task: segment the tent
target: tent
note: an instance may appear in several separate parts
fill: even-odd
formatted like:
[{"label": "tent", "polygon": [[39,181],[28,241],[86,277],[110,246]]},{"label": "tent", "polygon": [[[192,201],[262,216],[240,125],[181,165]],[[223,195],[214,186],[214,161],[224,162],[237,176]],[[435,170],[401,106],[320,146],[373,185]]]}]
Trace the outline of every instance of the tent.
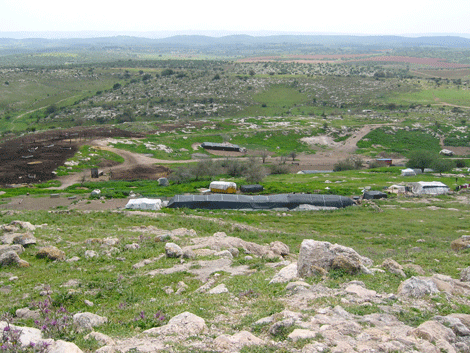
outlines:
[{"label": "tent", "polygon": [[158,199],[138,198],[140,199],[130,199],[124,208],[129,209],[150,210],[160,210],[162,206],[162,200]]},{"label": "tent", "polygon": [[312,205],[320,207],[327,207],[342,208],[353,205],[354,201],[350,198],[342,196],[333,195],[311,194],[294,194],[262,195],[237,195],[213,194],[211,195],[177,195],[170,199],[167,207],[172,208],[211,209],[267,209],[282,208],[293,209],[303,205]]},{"label": "tent", "polygon": [[237,187],[236,183],[232,182],[220,181],[215,181],[211,182],[209,187],[212,193],[221,193],[232,194],[236,193],[236,189]]},{"label": "tent", "polygon": [[401,176],[416,176],[416,172],[412,169],[410,168],[405,169],[401,170]]},{"label": "tent", "polygon": [[446,184],[437,181],[427,182],[419,181],[421,182],[412,183],[410,184],[412,188],[412,192],[415,194],[422,195],[424,194],[429,195],[436,195],[447,194],[450,190],[450,189]]}]

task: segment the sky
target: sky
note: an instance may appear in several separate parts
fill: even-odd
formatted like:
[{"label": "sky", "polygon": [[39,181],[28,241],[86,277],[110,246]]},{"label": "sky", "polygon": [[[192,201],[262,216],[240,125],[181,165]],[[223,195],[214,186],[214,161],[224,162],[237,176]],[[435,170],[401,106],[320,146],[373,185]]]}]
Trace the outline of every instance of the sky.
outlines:
[{"label": "sky", "polygon": [[470,0],[395,0],[391,1],[351,0],[320,1],[310,0],[267,1],[249,0],[226,1],[214,0],[134,0],[127,2],[95,0],[64,1],[54,0],[0,0],[0,32],[17,32],[26,34],[30,32],[71,32],[137,32],[162,32],[170,35],[176,33],[210,33],[215,36],[229,34],[265,34],[271,32],[317,34],[394,35],[470,34]]}]

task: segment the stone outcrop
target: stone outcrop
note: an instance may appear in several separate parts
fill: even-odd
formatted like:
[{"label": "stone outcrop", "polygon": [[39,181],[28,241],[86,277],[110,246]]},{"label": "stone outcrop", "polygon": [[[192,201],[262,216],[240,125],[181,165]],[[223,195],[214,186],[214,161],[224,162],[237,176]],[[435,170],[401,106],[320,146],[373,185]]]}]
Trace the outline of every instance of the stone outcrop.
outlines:
[{"label": "stone outcrop", "polygon": [[82,313],[78,313],[74,315],[73,316],[73,322],[79,327],[83,329],[90,329],[90,330],[94,327],[99,326],[106,323],[109,320],[105,317],[103,317],[92,313],[86,312]]},{"label": "stone outcrop", "polygon": [[176,337],[187,337],[200,334],[208,331],[205,320],[191,313],[187,312],[183,312],[169,320],[168,324],[160,327],[156,327],[145,331],[143,333],[149,335],[178,336]]}]

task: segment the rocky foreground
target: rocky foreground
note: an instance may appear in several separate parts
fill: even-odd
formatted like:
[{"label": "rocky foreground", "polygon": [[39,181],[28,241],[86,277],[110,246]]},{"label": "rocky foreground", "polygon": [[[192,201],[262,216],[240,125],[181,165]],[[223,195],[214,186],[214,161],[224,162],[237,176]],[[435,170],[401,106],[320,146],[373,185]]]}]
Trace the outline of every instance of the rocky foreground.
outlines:
[{"label": "rocky foreground", "polygon": [[[402,312],[411,308],[423,310],[430,306],[430,298],[442,298],[465,305],[469,305],[470,287],[470,269],[462,270],[460,280],[438,274],[427,276],[419,266],[409,264],[418,275],[407,278],[405,268],[390,258],[378,266],[349,247],[311,239],[302,242],[298,256],[291,254],[288,246],[279,241],[263,246],[218,232],[209,237],[198,237],[194,230],[178,229],[163,233],[150,228],[139,231],[153,233],[158,240],[166,242],[164,254],[135,263],[133,268],[142,269],[163,257],[181,259],[180,263],[170,268],[150,270],[145,275],[167,274],[184,271],[192,273],[204,283],[197,291],[208,296],[229,295],[234,302],[240,300],[222,283],[217,282],[212,274],[222,270],[233,276],[249,275],[252,270],[247,266],[232,266],[233,259],[239,257],[242,249],[250,257],[280,258],[278,262],[269,263],[277,273],[267,280],[271,284],[285,284],[286,295],[281,299],[287,309],[265,317],[237,331],[222,329],[217,320],[210,322],[188,311],[175,315],[164,325],[131,334],[126,338],[110,337],[100,332],[100,327],[109,319],[89,312],[74,313],[73,322],[79,330],[88,332],[84,339],[95,339],[101,346],[95,353],[140,352],[188,352],[192,351],[239,352],[247,346],[255,346],[261,351],[269,349],[306,353],[325,352],[470,352],[470,314],[457,312],[444,316],[435,316],[416,327],[409,326],[400,319]],[[10,266],[30,266],[20,257],[25,246],[35,246],[34,226],[25,221],[3,226],[0,250],[0,266],[3,271]],[[339,288],[329,288],[320,280],[333,270],[353,275],[363,273],[391,272],[403,280],[395,293],[371,291],[362,281],[355,280],[344,283]],[[13,331],[18,332],[22,351],[34,351],[32,347],[43,347],[43,352],[56,353],[83,352],[75,343],[44,338],[41,329],[17,326],[1,320],[0,327],[4,334]],[[37,256],[57,261],[80,261],[53,246],[37,248]],[[105,250],[111,253],[119,238],[89,239],[88,243],[101,242]],[[16,310],[16,318],[35,319],[39,312],[26,308]],[[182,281],[174,287],[163,288],[168,295],[179,295],[188,289]],[[469,239],[463,237],[451,245],[457,251],[469,247]],[[354,314],[347,310],[351,306],[362,309],[364,314]],[[101,256],[92,250],[86,250],[85,257]],[[181,246],[177,244],[182,239],[189,239],[192,244]],[[139,248],[138,244],[130,243],[124,246],[130,250]],[[197,260],[202,256],[214,256],[215,260]],[[311,282],[311,276],[319,279]]]}]

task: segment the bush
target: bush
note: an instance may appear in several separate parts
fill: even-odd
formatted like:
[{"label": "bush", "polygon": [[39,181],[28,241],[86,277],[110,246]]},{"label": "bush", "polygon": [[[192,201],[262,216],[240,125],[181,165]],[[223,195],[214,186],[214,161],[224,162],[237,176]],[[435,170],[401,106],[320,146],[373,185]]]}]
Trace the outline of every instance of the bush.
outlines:
[{"label": "bush", "polygon": [[358,158],[351,157],[344,160],[342,160],[335,164],[333,169],[336,173],[336,171],[355,170],[361,169],[363,163],[362,159]]}]

